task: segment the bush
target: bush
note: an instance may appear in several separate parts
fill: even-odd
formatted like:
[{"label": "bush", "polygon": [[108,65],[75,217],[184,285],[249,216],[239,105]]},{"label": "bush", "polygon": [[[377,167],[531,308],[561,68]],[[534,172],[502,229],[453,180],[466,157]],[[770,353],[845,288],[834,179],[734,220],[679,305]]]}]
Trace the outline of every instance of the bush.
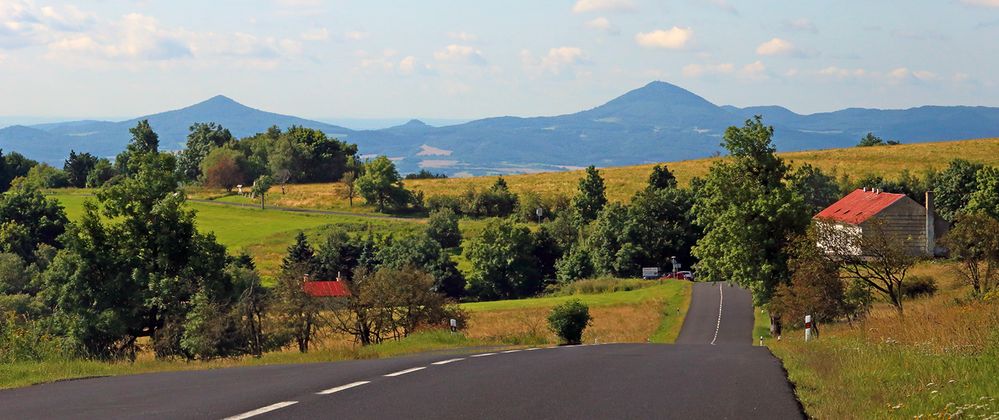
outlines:
[{"label": "bush", "polygon": [[580,294],[597,294],[619,292],[630,291],[653,286],[658,283],[652,281],[633,279],[599,278],[595,279],[580,280],[563,284],[556,289],[553,293],[554,295],[565,296]]},{"label": "bush", "polygon": [[460,197],[447,195],[435,195],[426,199],[426,206],[427,210],[432,213],[440,210],[448,209],[456,214],[461,215],[462,205],[462,201]]},{"label": "bush", "polygon": [[578,299],[574,299],[566,302],[553,308],[548,317],[549,328],[557,335],[563,344],[580,344],[582,335],[585,328],[591,324],[591,318],[589,313],[588,306],[584,304]]},{"label": "bush", "polygon": [[458,224],[458,215],[448,208],[443,209],[431,212],[429,218],[427,226],[427,235],[439,243],[444,248],[454,248],[460,246],[462,237]]},{"label": "bush", "polygon": [[902,285],[902,296],[911,299],[923,296],[933,296],[938,289],[935,279],[927,276],[910,276]]}]

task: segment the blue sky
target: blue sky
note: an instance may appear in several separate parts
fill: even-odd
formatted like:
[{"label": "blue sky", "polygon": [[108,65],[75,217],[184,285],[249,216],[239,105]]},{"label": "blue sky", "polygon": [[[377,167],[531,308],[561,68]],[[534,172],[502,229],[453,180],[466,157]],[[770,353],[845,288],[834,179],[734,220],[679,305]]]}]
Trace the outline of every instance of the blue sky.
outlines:
[{"label": "blue sky", "polygon": [[779,104],[804,114],[850,107],[902,108],[927,104],[999,105],[999,0],[887,1],[584,0],[418,1],[228,0],[211,1],[121,0],[86,1],[0,0],[0,116],[81,117],[127,117],[182,107],[221,93],[256,108],[314,118],[444,118],[465,119],[501,115],[555,115],[590,108],[653,80],[669,81],[717,103],[741,106]]}]

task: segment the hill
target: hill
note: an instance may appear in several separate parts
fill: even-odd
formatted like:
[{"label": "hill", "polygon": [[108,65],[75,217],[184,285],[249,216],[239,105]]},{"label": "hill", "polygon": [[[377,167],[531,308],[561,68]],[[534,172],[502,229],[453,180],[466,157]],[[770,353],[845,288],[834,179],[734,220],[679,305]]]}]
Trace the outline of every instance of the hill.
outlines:
[{"label": "hill", "polygon": [[[852,147],[826,150],[779,153],[781,157],[795,165],[808,164],[818,167],[827,173],[839,176],[844,174],[856,179],[868,175],[879,175],[889,178],[897,177],[904,169],[916,174],[927,169],[943,170],[952,159],[960,158],[992,165],[999,165],[999,138],[872,147]],[[563,194],[570,196],[574,194],[578,181],[583,175],[582,170],[571,171],[503,176],[511,190],[517,193],[533,191],[543,195]],[[605,181],[608,198],[612,201],[627,201],[636,192],[645,187],[649,175],[654,164],[603,168],[599,170]],[[435,195],[457,195],[471,188],[485,189],[492,184],[496,177],[459,178],[406,181],[406,187],[421,191],[428,197]],[[720,158],[708,158],[667,163],[668,168],[675,174],[681,184],[687,184],[692,178],[706,175],[712,163]]]},{"label": "hill", "polygon": [[311,120],[253,109],[221,95],[185,108],[119,122],[79,121],[0,129],[0,148],[18,151],[30,157],[58,165],[72,149],[111,157],[123,149],[129,138],[128,130],[140,119],[147,119],[160,135],[162,148],[172,151],[182,148],[191,123],[216,121],[241,137],[264,131],[268,127],[297,125],[320,129],[337,138],[356,143],[364,155],[385,155],[395,158],[402,173],[415,172],[422,168],[454,175],[475,175],[555,171],[590,165],[615,166],[705,158],[721,151],[720,138],[726,128],[759,114],[776,129],[775,143],[781,152],[852,146],[867,132],[906,143],[999,136],[999,108],[955,106],[951,107],[929,106],[901,110],[849,109],[833,112],[802,115],[778,106],[738,107],[717,105],[683,88],[664,82],[653,82],[590,109],[566,115],[524,118],[511,116],[481,119],[462,124],[434,127],[415,120],[399,126],[378,130],[355,130]]}]

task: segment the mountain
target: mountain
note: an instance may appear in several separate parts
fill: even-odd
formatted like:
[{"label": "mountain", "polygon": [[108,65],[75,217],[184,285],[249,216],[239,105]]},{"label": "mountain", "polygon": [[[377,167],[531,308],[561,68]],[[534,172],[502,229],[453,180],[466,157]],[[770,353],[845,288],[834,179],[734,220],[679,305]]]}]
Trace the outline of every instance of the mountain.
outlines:
[{"label": "mountain", "polygon": [[122,150],[130,137],[128,130],[142,119],[149,119],[165,150],[182,149],[190,125],[196,122],[218,122],[239,137],[251,135],[274,125],[284,128],[294,124],[319,129],[334,137],[357,144],[363,156],[384,154],[395,159],[401,172],[415,172],[422,168],[454,175],[548,171],[589,165],[610,166],[699,158],[721,152],[721,136],[726,128],[758,115],[775,128],[775,142],[779,150],[788,151],[852,146],[867,132],[908,143],[913,142],[999,136],[999,108],[956,106],[927,106],[902,110],[886,110],[853,108],[832,112],[802,115],[776,105],[748,107],[718,106],[687,90],[665,82],[653,82],[591,109],[565,115],[541,117],[495,117],[435,128],[418,120],[379,130],[355,130],[311,120],[257,110],[220,95],[186,108],[118,122],[85,121],[9,127],[0,130],[0,148],[18,151],[39,160],[60,164],[71,148],[110,157]]}]

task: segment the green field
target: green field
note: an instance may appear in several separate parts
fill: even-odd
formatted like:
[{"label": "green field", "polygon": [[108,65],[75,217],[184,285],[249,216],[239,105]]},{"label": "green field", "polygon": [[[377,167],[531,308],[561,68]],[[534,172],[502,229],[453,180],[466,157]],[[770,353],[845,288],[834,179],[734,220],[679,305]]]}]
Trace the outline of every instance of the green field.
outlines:
[{"label": "green field", "polygon": [[[421,219],[408,220],[365,217],[361,216],[309,214],[268,209],[247,208],[195,202],[188,202],[188,206],[197,212],[197,226],[200,231],[214,233],[218,240],[234,254],[245,251],[254,257],[257,267],[265,277],[275,275],[282,257],[298,232],[306,232],[314,244],[323,230],[335,226],[350,232],[363,233],[369,230],[377,234],[413,234],[424,227]],[[48,196],[57,200],[63,205],[70,220],[77,220],[82,216],[84,200],[93,199],[84,189],[71,192],[58,191]]]}]

